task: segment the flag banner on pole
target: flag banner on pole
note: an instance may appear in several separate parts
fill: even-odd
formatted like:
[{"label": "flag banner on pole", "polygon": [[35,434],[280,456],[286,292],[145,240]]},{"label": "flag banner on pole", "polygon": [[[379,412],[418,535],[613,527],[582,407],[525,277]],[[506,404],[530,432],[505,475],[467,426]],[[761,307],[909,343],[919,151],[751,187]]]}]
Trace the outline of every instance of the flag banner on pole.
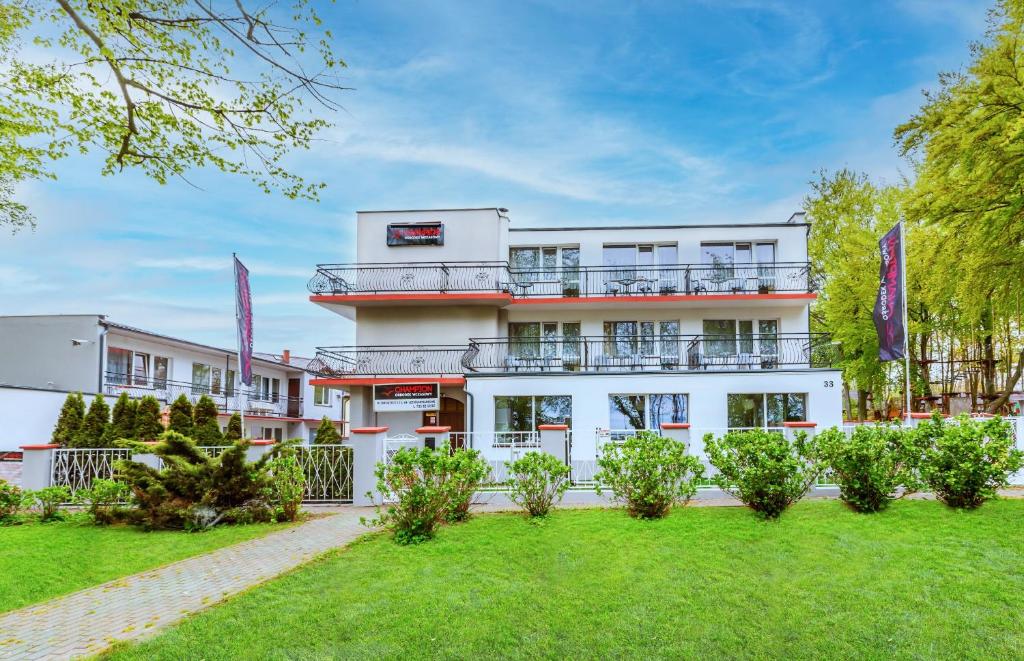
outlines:
[{"label": "flag banner on pole", "polygon": [[880,282],[873,315],[879,342],[879,357],[883,362],[905,358],[905,332],[903,279],[901,275],[905,266],[902,262],[902,223],[897,223],[879,242],[881,257]]},{"label": "flag banner on pole", "polygon": [[253,346],[252,304],[248,270],[235,256],[234,261],[236,292],[236,316],[238,327],[238,337],[240,373],[241,383],[247,386],[252,386],[252,375],[251,362]]}]

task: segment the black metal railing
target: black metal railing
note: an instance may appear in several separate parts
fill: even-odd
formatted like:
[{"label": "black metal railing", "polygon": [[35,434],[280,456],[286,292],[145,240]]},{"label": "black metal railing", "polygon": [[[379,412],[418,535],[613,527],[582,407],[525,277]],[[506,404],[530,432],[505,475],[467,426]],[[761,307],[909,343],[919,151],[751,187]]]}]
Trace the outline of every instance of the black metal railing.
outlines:
[{"label": "black metal railing", "polygon": [[513,268],[506,262],[441,262],[401,264],[320,264],[307,286],[312,293],[339,295],[401,293],[506,293],[517,298],[544,297],[585,297],[729,294],[807,293],[815,289],[808,263],[735,264],[719,266],[687,264],[652,266],[587,266],[540,269]]},{"label": "black metal railing", "polygon": [[204,395],[209,396],[217,405],[220,411],[231,413],[244,410],[246,413],[287,417],[298,416],[302,410],[302,397],[290,397],[285,394],[266,393],[254,388],[230,388],[223,384],[216,388],[212,384],[208,385],[112,372],[106,372],[104,382],[104,391],[106,395],[117,396],[126,391],[130,398],[136,399],[149,395],[168,403],[184,394],[193,405]]},{"label": "black metal railing", "polygon": [[490,373],[545,372],[604,372],[758,370],[824,368],[831,367],[835,359],[835,347],[827,334],[757,334],[749,336],[675,335],[649,336],[586,336],[537,339],[505,338],[473,338],[462,360],[463,367],[467,372]]},{"label": "black metal railing", "polygon": [[464,345],[435,346],[429,345],[413,346],[399,345],[400,346],[346,347],[319,347],[314,360],[306,367],[308,371],[325,378],[338,377],[367,377],[421,375],[442,376],[463,374],[461,361],[468,348]]}]

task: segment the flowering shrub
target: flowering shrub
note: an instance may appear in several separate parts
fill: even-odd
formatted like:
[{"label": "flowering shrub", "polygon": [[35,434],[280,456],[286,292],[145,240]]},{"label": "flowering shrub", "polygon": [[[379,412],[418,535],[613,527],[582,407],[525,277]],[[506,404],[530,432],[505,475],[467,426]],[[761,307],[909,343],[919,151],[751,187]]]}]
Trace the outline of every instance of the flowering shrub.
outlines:
[{"label": "flowering shrub", "polygon": [[841,498],[858,512],[876,512],[886,508],[895,496],[898,487],[904,487],[903,495],[918,490],[920,484],[919,471],[923,450],[917,442],[918,436],[899,426],[889,425],[862,425],[854,428],[849,437],[841,430],[833,427],[819,434],[815,439],[822,460],[840,489]]},{"label": "flowering shrub", "polygon": [[531,517],[542,517],[547,515],[555,502],[560,501],[569,486],[570,469],[565,463],[551,454],[540,452],[529,452],[514,462],[506,462],[510,475],[509,496],[512,501],[526,510]]},{"label": "flowering shrub", "polygon": [[606,443],[597,462],[600,470],[595,477],[599,494],[607,487],[616,501],[624,502],[630,515],[639,518],[660,518],[666,516],[674,504],[687,502],[696,492],[697,482],[703,473],[703,467],[696,457],[687,454],[685,444],[650,431],[642,431],[620,444]]},{"label": "flowering shrub", "polygon": [[804,496],[814,483],[821,471],[817,461],[814,445],[803,432],[798,432],[792,443],[780,432],[757,429],[742,431],[732,431],[717,439],[708,433],[704,439],[705,449],[710,462],[719,472],[712,478],[714,483],[741,501],[760,515],[768,519],[776,518],[792,504]]}]

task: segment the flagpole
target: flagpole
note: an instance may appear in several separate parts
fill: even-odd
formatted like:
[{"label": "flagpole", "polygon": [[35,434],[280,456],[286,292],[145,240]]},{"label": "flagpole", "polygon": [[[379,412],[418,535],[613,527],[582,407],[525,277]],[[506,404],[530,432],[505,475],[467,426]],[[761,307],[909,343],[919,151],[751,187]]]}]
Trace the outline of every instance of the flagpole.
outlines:
[{"label": "flagpole", "polygon": [[901,281],[904,328],[905,388],[905,418],[910,421],[911,405],[910,349],[909,320],[907,294],[905,246],[906,241],[905,226],[900,220],[900,251]]},{"label": "flagpole", "polygon": [[247,403],[248,393],[240,386],[244,386],[244,382],[241,378],[242,374],[242,338],[237,330],[240,326],[241,319],[238,301],[238,269],[237,254],[232,252],[233,262],[234,281],[236,312],[236,330],[237,346],[236,350],[237,370],[237,374],[240,380],[239,382],[240,404],[239,408],[241,429],[241,439],[245,439],[245,407]]}]

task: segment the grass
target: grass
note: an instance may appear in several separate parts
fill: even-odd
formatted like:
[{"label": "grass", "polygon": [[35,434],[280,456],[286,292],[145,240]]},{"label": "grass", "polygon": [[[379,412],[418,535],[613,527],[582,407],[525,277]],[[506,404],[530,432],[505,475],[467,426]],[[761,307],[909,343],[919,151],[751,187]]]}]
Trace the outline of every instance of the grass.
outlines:
[{"label": "grass", "polygon": [[114,650],[115,659],[350,658],[696,657],[707,658],[1014,658],[1024,650],[1024,499],[990,502],[975,512],[957,512],[931,501],[899,502],[880,515],[857,515],[835,500],[799,503],[778,522],[766,524],[741,508],[690,508],[655,523],[632,520],[619,510],[563,510],[539,526],[514,515],[484,515],[445,530],[432,543],[403,548],[377,534],[192,618],[141,645]]},{"label": "grass", "polygon": [[30,523],[0,527],[0,612],[12,610],[182,559],[253,538],[283,527],[270,525],[224,526],[202,533],[188,533],[171,531],[147,532],[124,526],[95,526],[78,517],[61,522]]}]

